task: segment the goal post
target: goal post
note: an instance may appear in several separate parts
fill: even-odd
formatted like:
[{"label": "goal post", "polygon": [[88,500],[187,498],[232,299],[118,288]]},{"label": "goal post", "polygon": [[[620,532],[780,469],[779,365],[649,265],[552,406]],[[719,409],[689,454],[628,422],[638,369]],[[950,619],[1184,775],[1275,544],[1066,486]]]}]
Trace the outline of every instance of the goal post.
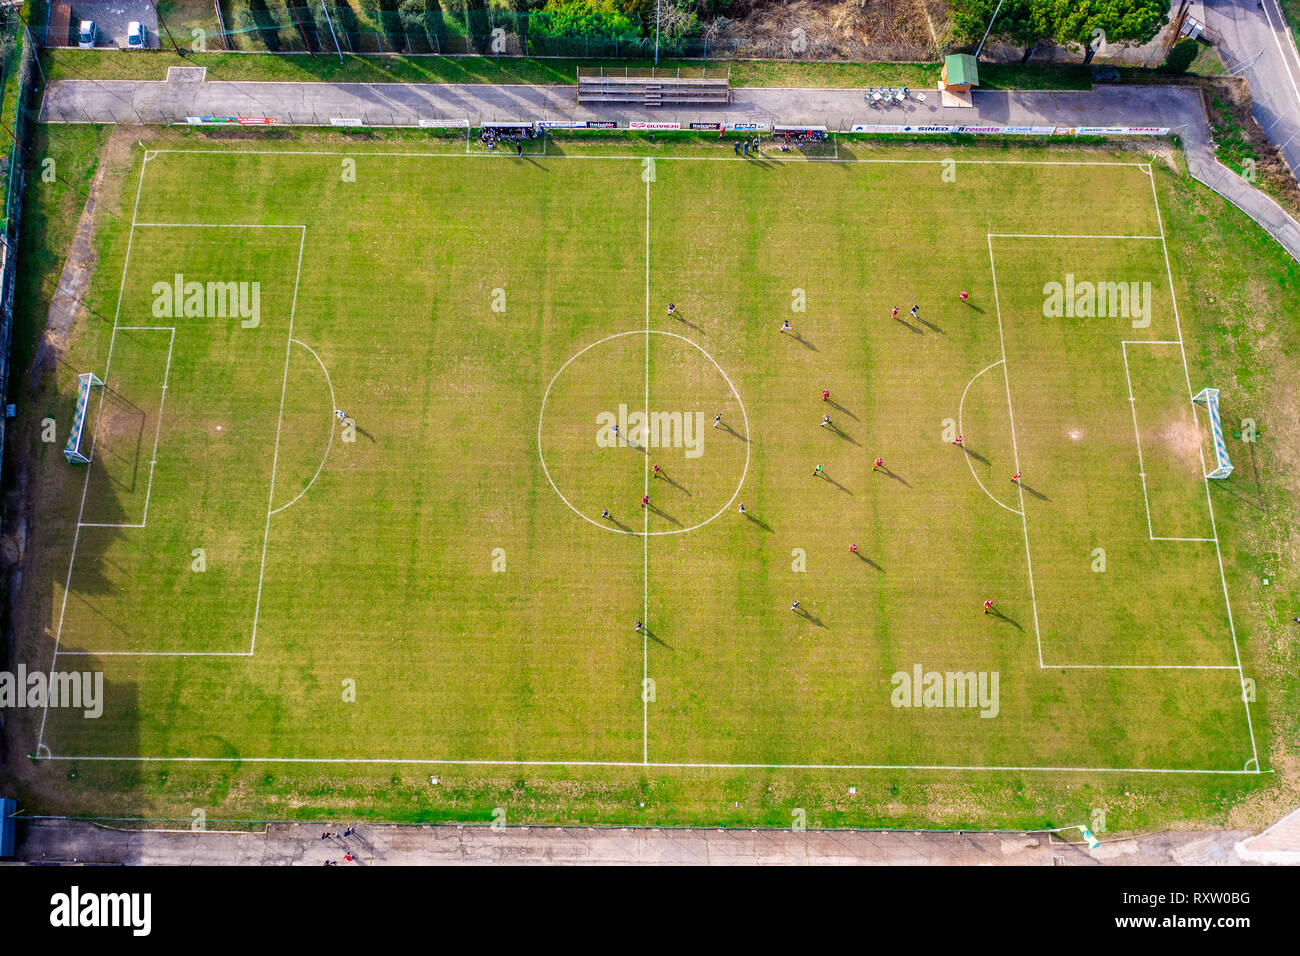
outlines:
[{"label": "goal post", "polygon": [[1194,396],[1193,401],[1206,404],[1215,451],[1215,468],[1205,476],[1211,479],[1222,479],[1230,477],[1234,469],[1227,450],[1222,428],[1219,404],[1219,389],[1206,387]]},{"label": "goal post", "polygon": [[96,387],[102,387],[103,383],[94,373],[83,373],[78,376],[78,392],[71,431],[64,449],[65,457],[70,464],[88,464],[91,458],[81,450],[86,411],[91,390]]}]

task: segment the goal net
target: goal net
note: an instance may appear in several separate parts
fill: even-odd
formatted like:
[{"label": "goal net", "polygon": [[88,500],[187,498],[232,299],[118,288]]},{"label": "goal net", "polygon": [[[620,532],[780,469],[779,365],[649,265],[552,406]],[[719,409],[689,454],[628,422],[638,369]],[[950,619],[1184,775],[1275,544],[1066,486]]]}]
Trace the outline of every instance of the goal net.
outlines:
[{"label": "goal net", "polygon": [[1206,388],[1194,396],[1194,401],[1204,403],[1207,408],[1216,457],[1216,467],[1205,477],[1215,479],[1229,478],[1234,469],[1227,451],[1221,424],[1219,404],[1219,390],[1214,388]]},{"label": "goal net", "polygon": [[65,457],[69,463],[89,463],[90,459],[81,449],[86,411],[91,390],[95,387],[102,387],[102,381],[92,373],[83,373],[78,376],[79,386],[71,432],[64,449]]}]

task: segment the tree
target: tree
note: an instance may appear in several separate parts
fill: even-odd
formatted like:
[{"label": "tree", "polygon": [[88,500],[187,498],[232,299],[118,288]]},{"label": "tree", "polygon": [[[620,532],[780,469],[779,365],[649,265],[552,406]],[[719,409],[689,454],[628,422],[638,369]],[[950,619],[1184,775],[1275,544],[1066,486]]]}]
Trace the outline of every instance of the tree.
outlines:
[{"label": "tree", "polygon": [[1170,0],[1039,0],[1045,3],[1053,28],[1053,38],[1065,45],[1078,44],[1085,48],[1085,64],[1090,63],[1101,43],[1144,43],[1152,39],[1169,17]]},{"label": "tree", "polygon": [[466,10],[468,29],[471,41],[480,54],[489,54],[491,50],[491,24],[490,17],[485,0],[467,0]]},{"label": "tree", "polygon": [[1048,15],[1047,5],[1040,0],[1005,0],[998,12],[998,0],[951,0],[950,5],[953,26],[960,38],[972,44],[978,44],[997,10],[997,18],[993,23],[988,36],[1026,48],[1021,63],[1028,61],[1040,41],[1051,36],[1053,32]]},{"label": "tree", "polygon": [[613,0],[548,0],[542,10],[545,15],[538,24],[534,24],[534,31],[552,36],[579,38],[596,37],[634,37],[639,35],[638,27],[629,16],[620,10]]}]

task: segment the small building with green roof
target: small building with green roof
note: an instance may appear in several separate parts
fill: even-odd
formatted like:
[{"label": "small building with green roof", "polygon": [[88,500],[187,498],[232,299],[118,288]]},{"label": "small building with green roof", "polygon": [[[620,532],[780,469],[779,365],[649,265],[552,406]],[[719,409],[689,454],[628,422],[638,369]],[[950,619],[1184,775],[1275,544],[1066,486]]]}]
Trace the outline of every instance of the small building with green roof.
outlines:
[{"label": "small building with green roof", "polygon": [[943,88],[956,92],[969,92],[971,88],[978,85],[978,69],[976,57],[969,54],[954,54],[946,56],[942,70]]}]

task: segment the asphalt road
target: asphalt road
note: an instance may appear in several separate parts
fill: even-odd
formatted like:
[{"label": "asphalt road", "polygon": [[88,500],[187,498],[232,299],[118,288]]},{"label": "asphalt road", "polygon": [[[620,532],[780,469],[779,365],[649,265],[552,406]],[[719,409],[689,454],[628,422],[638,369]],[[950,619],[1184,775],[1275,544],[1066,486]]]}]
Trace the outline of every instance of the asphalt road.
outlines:
[{"label": "asphalt road", "polygon": [[1222,58],[1232,72],[1245,78],[1250,87],[1255,117],[1272,141],[1277,144],[1294,171],[1300,168],[1300,56],[1276,0],[1205,0],[1206,24],[1214,37]]}]

